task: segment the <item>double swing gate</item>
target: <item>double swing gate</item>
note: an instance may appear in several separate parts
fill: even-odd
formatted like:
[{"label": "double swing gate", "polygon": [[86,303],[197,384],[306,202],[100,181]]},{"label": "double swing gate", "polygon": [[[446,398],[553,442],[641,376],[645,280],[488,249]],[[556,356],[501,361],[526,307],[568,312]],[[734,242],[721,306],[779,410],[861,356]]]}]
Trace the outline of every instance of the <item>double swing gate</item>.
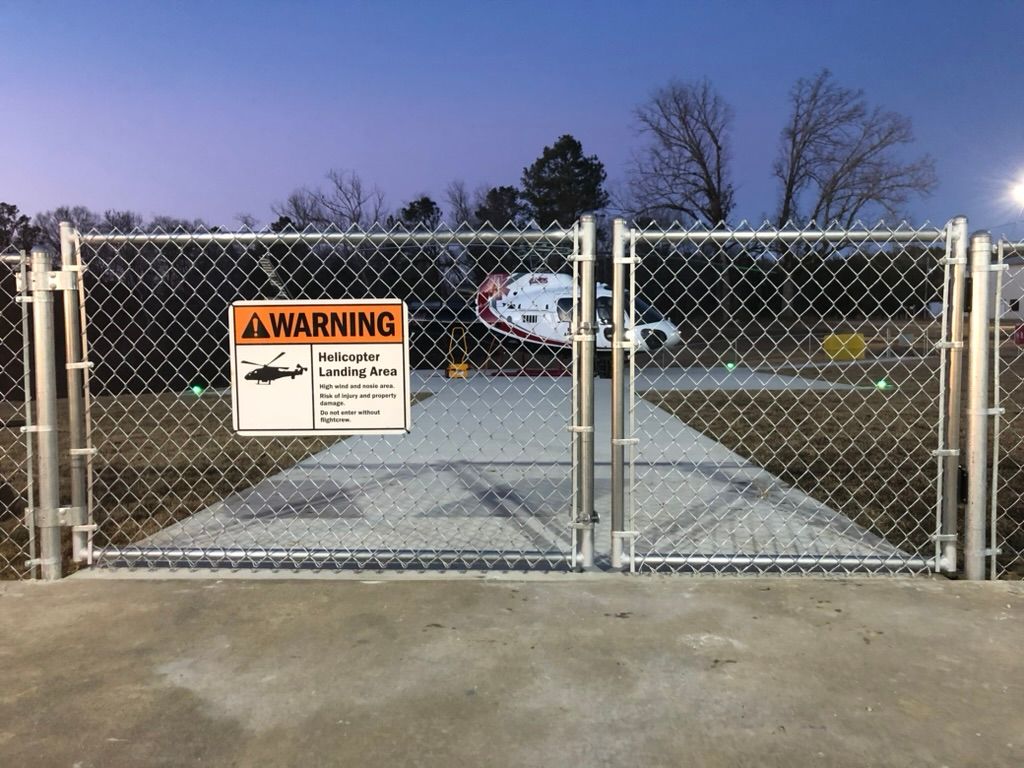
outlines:
[{"label": "double swing gate", "polygon": [[[1014,257],[1024,246],[969,234],[963,217],[940,228],[770,228],[638,227],[616,219],[603,240],[591,215],[570,227],[252,232],[80,232],[61,224],[61,252],[6,253],[3,381],[0,564],[4,576],[56,578],[77,567],[509,569],[722,572],[962,572],[969,578],[1019,577],[1024,571],[1024,445],[1020,441],[1024,364]],[[243,438],[232,430],[227,311],[238,300],[402,298],[409,307],[412,427],[407,435]],[[505,317],[497,330],[480,321],[495,276],[503,276]],[[552,290],[517,304],[514,286],[520,276]],[[542,345],[533,330],[547,323],[562,335]]]}]

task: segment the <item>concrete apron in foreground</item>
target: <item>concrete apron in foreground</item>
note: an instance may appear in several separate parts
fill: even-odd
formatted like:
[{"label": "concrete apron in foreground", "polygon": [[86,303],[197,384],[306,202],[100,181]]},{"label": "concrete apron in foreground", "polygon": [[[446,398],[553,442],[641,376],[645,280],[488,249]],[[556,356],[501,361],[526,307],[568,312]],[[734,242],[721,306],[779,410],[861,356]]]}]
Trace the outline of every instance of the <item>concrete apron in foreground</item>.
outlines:
[{"label": "concrete apron in foreground", "polygon": [[[413,391],[429,391],[433,395],[413,407],[413,431],[407,436],[351,437],[138,543],[141,547],[242,549],[315,548],[398,550],[491,550],[570,553],[571,455],[570,448],[571,379],[473,376],[468,381],[415,373]],[[652,437],[640,442],[637,459],[636,527],[641,541],[656,551],[684,553],[745,553],[824,556],[901,556],[895,547],[651,404],[636,402],[636,419]],[[824,382],[756,373],[742,368],[732,372],[669,370],[638,375],[637,390],[731,386],[735,389],[827,389],[834,386]],[[595,390],[597,552],[607,553],[610,536],[610,382],[597,379]]]}]

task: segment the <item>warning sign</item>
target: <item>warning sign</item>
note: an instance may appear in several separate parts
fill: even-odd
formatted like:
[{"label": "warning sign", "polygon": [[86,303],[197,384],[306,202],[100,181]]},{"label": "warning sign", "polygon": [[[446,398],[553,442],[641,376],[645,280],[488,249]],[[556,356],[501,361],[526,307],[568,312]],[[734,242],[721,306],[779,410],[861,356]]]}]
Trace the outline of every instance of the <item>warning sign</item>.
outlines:
[{"label": "warning sign", "polygon": [[241,435],[395,434],[408,432],[411,428],[406,305],[399,300],[334,300],[330,301],[239,301],[229,308],[234,429]]},{"label": "warning sign", "polygon": [[235,344],[267,343],[278,344],[404,342],[403,303],[390,301],[384,303],[365,301],[299,304],[268,303],[260,305],[245,303],[234,304]]}]

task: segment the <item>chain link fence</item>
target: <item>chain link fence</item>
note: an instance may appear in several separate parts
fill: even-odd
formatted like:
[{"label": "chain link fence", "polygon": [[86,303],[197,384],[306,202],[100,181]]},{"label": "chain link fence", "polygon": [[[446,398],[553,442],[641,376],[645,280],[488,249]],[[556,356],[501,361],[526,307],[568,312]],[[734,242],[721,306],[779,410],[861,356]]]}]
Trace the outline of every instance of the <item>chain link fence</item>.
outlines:
[{"label": "chain link fence", "polygon": [[991,446],[992,484],[990,493],[991,515],[988,542],[994,552],[990,559],[990,574],[992,578],[1024,579],[1024,310],[1024,242],[1017,243],[1001,240],[996,247],[996,264],[1000,268],[996,275],[993,308],[993,404],[995,411]]},{"label": "chain link fence", "polygon": [[[944,472],[959,474],[954,453],[959,434],[946,434],[949,352],[959,355],[947,317],[952,273],[949,229],[865,229],[857,231],[649,228],[619,229],[620,262],[629,266],[624,305],[630,316],[624,347],[633,350],[625,371],[628,381],[624,446],[628,446],[628,500],[623,522],[626,559],[634,569],[735,571],[916,571],[936,568],[942,545],[956,530],[956,501],[944,511],[940,499]],[[639,352],[644,315],[652,310],[674,326],[657,348]]]},{"label": "chain link fence", "polygon": [[[582,567],[669,571],[957,572],[962,558],[976,578],[987,555],[992,578],[1024,576],[1024,481],[1021,432],[1024,391],[1024,268],[1021,244],[997,244],[991,300],[978,281],[992,276],[988,234],[967,237],[967,220],[955,219],[942,228],[754,229],[612,226],[610,284],[594,283],[597,239],[592,216],[569,228],[439,229],[302,232],[77,232],[62,224],[60,257],[8,255],[0,272],[4,295],[0,348],[5,351],[0,452],[0,576],[23,579],[41,562],[46,579],[93,561],[102,566],[567,569]],[[227,310],[237,300],[395,299],[406,301],[410,318],[412,432],[401,436],[241,437],[232,428]],[[48,349],[43,374],[33,383],[31,353]],[[32,316],[46,304],[55,316],[40,325]],[[54,379],[34,404],[34,387]]]},{"label": "chain link fence", "polygon": [[[462,229],[255,233],[182,232],[85,234],[77,237],[85,272],[93,444],[92,485],[93,552],[100,564],[263,567],[566,568],[573,563],[575,531],[571,517],[575,488],[573,353],[568,321],[563,345],[542,347],[507,339],[500,343],[478,323],[478,289],[495,275],[562,274],[572,285],[580,237],[578,228],[479,230]],[[406,301],[410,313],[413,404],[411,434],[398,436],[244,438],[232,432],[227,317],[231,302],[252,299],[339,299],[396,298]]]},{"label": "chain link fence", "polygon": [[35,528],[32,517],[34,501],[31,433],[26,430],[32,425],[31,378],[30,348],[27,342],[30,331],[28,305],[24,300],[24,288],[27,284],[27,254],[11,250],[0,255],[0,299],[2,306],[0,313],[0,394],[0,578],[25,578],[31,576],[34,570],[30,562],[35,559]]}]

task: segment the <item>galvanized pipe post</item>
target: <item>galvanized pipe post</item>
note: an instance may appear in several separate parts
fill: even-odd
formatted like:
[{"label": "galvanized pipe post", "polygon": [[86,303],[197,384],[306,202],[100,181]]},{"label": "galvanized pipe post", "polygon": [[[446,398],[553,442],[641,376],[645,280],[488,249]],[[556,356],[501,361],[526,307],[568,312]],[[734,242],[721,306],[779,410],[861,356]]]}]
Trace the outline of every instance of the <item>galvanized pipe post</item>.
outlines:
[{"label": "galvanized pipe post", "polygon": [[610,552],[611,566],[617,570],[623,567],[623,533],[625,529],[625,434],[626,400],[625,371],[625,283],[627,226],[625,219],[617,218],[613,222],[612,237],[612,311],[611,406],[611,533]]},{"label": "galvanized pipe post", "polygon": [[968,492],[965,525],[964,566],[966,579],[981,580],[985,575],[985,559],[988,419],[991,414],[988,401],[989,343],[989,310],[992,251],[991,235],[986,232],[975,232],[971,238],[970,247],[972,286],[972,302],[970,319],[968,352],[967,451]]},{"label": "galvanized pipe post", "polygon": [[968,242],[967,219],[963,215],[952,220],[952,253],[946,255],[952,258],[952,278],[949,307],[942,309],[950,313],[950,326],[948,358],[947,403],[945,447],[951,451],[943,460],[942,517],[941,529],[942,543],[941,568],[949,573],[957,570],[958,517],[960,492],[959,487],[959,468],[961,460],[961,419],[963,364],[965,278],[966,273]]},{"label": "galvanized pipe post", "polygon": [[[83,371],[86,362],[83,358],[78,281],[72,278],[63,292],[66,356],[66,370],[68,394],[70,478],[71,486],[71,518],[68,522],[74,526],[72,534],[72,558],[76,563],[85,559],[88,546],[88,533],[80,528],[87,523],[87,491],[85,421]],[[61,267],[73,278],[80,267],[76,252],[72,226],[67,222],[60,222]]]},{"label": "galvanized pipe post", "polygon": [[581,219],[580,255],[580,303],[578,316],[579,326],[575,332],[579,352],[578,411],[576,423],[579,431],[577,465],[577,499],[578,507],[575,522],[578,530],[576,560],[584,570],[594,566],[594,368],[596,319],[595,306],[596,293],[595,272],[596,248],[596,218],[592,215],[583,215]]},{"label": "galvanized pipe post", "polygon": [[35,518],[39,533],[41,575],[44,580],[59,580],[62,574],[59,480],[58,428],[57,414],[54,318],[51,278],[54,254],[49,249],[37,246],[31,250],[34,364],[37,411],[36,423],[32,428],[36,435],[38,479],[38,491]]}]

